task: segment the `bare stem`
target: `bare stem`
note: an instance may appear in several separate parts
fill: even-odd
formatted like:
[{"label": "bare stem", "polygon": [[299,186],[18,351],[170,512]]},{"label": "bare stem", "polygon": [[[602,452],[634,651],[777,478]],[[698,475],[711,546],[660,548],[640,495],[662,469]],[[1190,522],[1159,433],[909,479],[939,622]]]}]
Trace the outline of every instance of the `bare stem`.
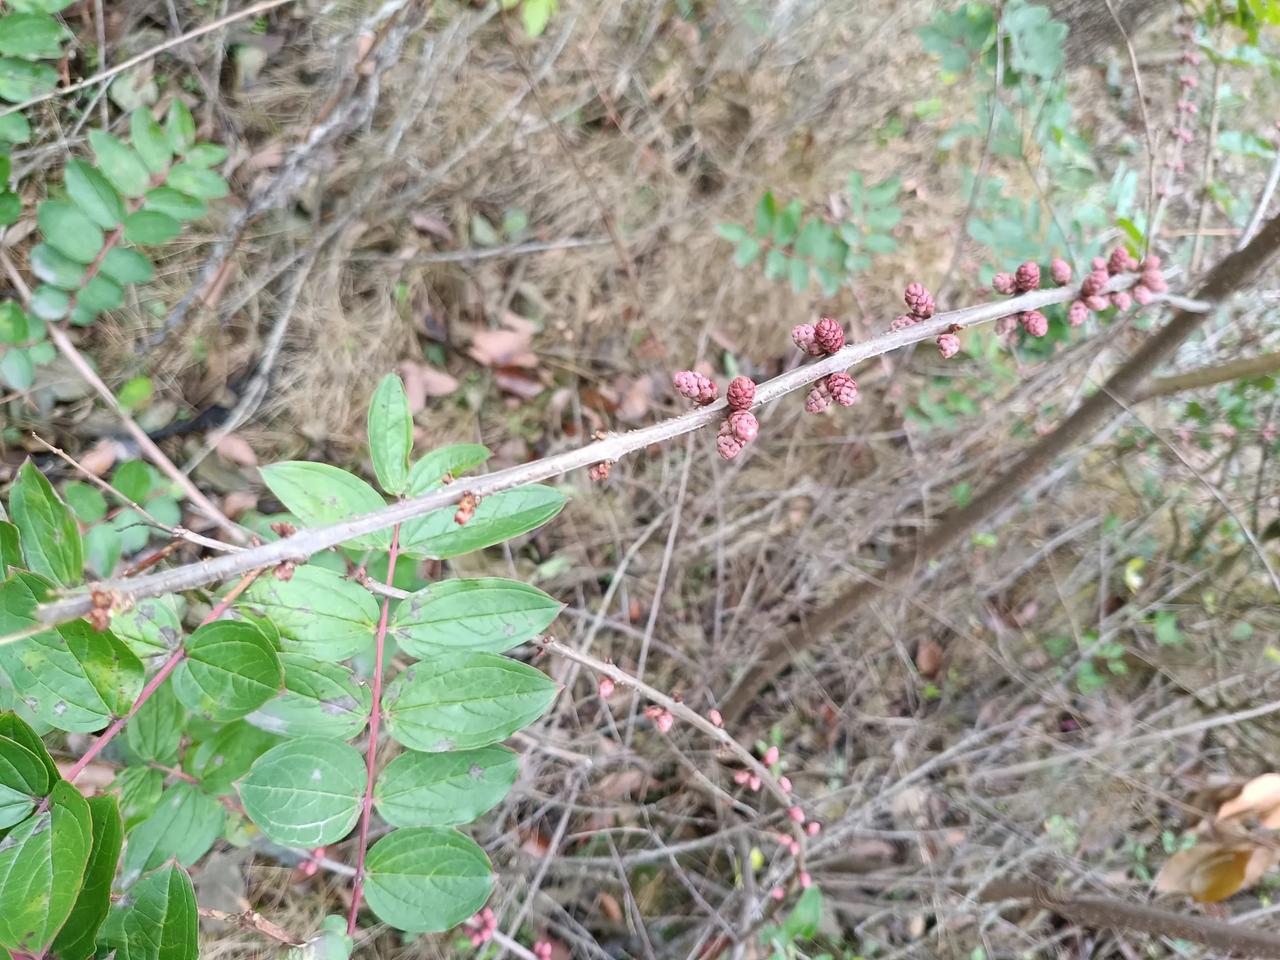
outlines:
[{"label": "bare stem", "polygon": [[[92,591],[106,592],[128,601],[185,591],[240,575],[246,570],[288,561],[305,562],[311,555],[357,537],[383,530],[455,503],[465,492],[483,496],[549,479],[603,461],[616,461],[628,454],[709,426],[724,416],[728,405],[721,401],[628,433],[612,435],[574,450],[477,477],[325,527],[302,530],[286,538],[236,553],[133,578],[118,578],[93,584]],[[937,337],[956,328],[968,328],[1012,314],[1074,299],[1078,292],[1074,286],[1038,291],[940,314],[901,331],[887,333],[847,346],[833,355],[789,371],[756,387],[755,406],[771,402],[866,360]],[[91,590],[40,606],[36,616],[44,623],[61,623],[84,615],[92,608]],[[1136,284],[1139,275],[1129,274],[1111,278],[1107,291],[1123,290]],[[1194,305],[1199,311],[1211,308],[1208,303]]]},{"label": "bare stem", "polygon": [[[385,641],[388,625],[391,596],[386,596],[383,602],[375,639],[375,662],[372,677],[372,700],[368,733],[366,786],[361,811],[356,859],[356,869],[347,929],[349,937],[355,934],[359,910],[362,902],[368,838],[377,768],[376,763],[380,717]],[[387,588],[392,586],[399,549],[398,539],[400,530],[398,525],[393,528],[388,558]]]}]

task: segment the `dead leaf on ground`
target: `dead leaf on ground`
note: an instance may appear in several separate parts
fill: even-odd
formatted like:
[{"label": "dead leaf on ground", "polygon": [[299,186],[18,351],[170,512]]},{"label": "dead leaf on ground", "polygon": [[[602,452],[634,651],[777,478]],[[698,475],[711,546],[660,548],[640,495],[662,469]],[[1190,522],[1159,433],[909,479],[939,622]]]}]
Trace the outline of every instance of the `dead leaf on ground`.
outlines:
[{"label": "dead leaf on ground", "polygon": [[1218,809],[1217,816],[1220,820],[1257,818],[1262,827],[1270,829],[1280,828],[1280,773],[1266,773],[1247,782],[1236,797],[1222,804]]},{"label": "dead leaf on ground", "polygon": [[617,409],[617,417],[624,422],[631,423],[636,423],[646,418],[650,412],[654,390],[652,378],[646,376],[641,376],[625,387],[622,397]]},{"label": "dead leaf on ground", "polygon": [[916,667],[924,677],[931,678],[937,675],[942,668],[944,661],[944,651],[941,645],[932,639],[925,639],[920,642],[916,655]]},{"label": "dead leaf on ground", "polygon": [[1276,852],[1255,846],[1235,844],[1229,846],[1211,842],[1201,842],[1188,849],[1173,854],[1164,864],[1156,877],[1155,886],[1158,891],[1188,895],[1198,902],[1205,903],[1219,902],[1256,883],[1277,861]]},{"label": "dead leaf on ground", "polygon": [[414,229],[420,233],[434,237],[449,245],[456,244],[456,236],[444,219],[437,215],[420,211],[416,211],[410,215],[410,222]]},{"label": "dead leaf on ground", "polygon": [[524,400],[530,400],[540,395],[543,391],[544,385],[537,377],[515,368],[504,368],[496,371],[494,375],[494,383],[505,393]]},{"label": "dead leaf on ground", "polygon": [[223,437],[217,442],[216,449],[218,454],[231,463],[243,466],[257,466],[258,458],[250,445],[247,441],[233,433]]},{"label": "dead leaf on ground", "polygon": [[230,519],[235,519],[246,512],[256,507],[258,498],[255,493],[248,491],[232,491],[223,498],[222,510]]},{"label": "dead leaf on ground", "polygon": [[79,459],[79,465],[93,475],[101,477],[106,474],[116,462],[117,456],[117,446],[115,442],[110,440],[101,440]]},{"label": "dead leaf on ground", "polygon": [[412,361],[403,361],[398,368],[404,383],[411,413],[416,413],[424,409],[428,398],[447,396],[456,391],[459,385],[458,380],[445,372],[425,364]]},{"label": "dead leaf on ground", "polygon": [[482,365],[490,367],[504,367],[511,366],[534,368],[539,364],[530,347],[531,343],[531,335],[526,332],[507,329],[494,330],[479,330],[473,335],[469,353],[474,360]]}]

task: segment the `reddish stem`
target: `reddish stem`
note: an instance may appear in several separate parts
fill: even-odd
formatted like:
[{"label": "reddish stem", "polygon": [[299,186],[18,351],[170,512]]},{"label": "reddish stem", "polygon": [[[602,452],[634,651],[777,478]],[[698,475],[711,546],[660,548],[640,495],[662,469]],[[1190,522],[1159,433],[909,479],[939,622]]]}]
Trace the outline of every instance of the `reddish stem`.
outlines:
[{"label": "reddish stem", "polygon": [[[362,903],[368,835],[371,817],[372,799],[376,775],[376,752],[380,721],[380,708],[385,640],[388,624],[391,597],[386,597],[383,603],[375,640],[375,662],[372,679],[372,706],[368,730],[367,765],[367,777],[359,828],[357,853],[352,900],[348,918],[347,935],[354,936],[356,929],[358,912]],[[393,528],[389,554],[386,586],[392,587],[398,553],[399,524]]]},{"label": "reddish stem", "polygon": [[[185,657],[185,648],[180,646],[170,656],[145,686],[127,714],[114,721],[86,752],[70,769],[64,779],[72,783],[83,771],[121,731],[130,720],[173,672]],[[220,618],[237,598],[249,587],[262,571],[261,567],[246,574],[209,613],[201,622],[201,627]],[[41,805],[42,810],[47,806],[48,798]]]}]

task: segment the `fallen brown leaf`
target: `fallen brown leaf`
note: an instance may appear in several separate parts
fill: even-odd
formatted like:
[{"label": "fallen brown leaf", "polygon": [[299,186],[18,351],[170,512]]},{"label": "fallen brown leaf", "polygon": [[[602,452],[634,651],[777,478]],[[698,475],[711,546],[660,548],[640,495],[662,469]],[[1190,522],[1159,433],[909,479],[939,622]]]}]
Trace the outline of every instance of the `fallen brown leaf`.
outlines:
[{"label": "fallen brown leaf", "polygon": [[541,394],[544,388],[542,383],[537,377],[513,368],[507,368],[496,371],[494,375],[494,382],[503,392],[525,400],[530,400]]},{"label": "fallen brown leaf", "polygon": [[916,655],[916,667],[924,677],[931,678],[936,676],[942,668],[944,661],[944,651],[941,645],[932,639],[924,639],[919,644]]},{"label": "fallen brown leaf", "polygon": [[1164,864],[1156,877],[1155,886],[1158,891],[1188,895],[1198,902],[1205,903],[1219,902],[1252,885],[1277,862],[1277,853],[1260,847],[1236,844],[1229,846],[1211,842],[1199,842],[1194,847],[1174,853]]},{"label": "fallen brown leaf", "polygon": [[515,366],[529,368],[535,368],[538,364],[537,358],[530,349],[531,335],[525,332],[506,329],[479,330],[473,336],[469,353],[472,358],[484,366],[495,367]]},{"label": "fallen brown leaf", "polygon": [[651,378],[647,376],[641,376],[628,385],[623,393],[621,401],[617,409],[617,415],[620,420],[629,423],[636,423],[646,418],[650,411],[653,394],[653,383]]},{"label": "fallen brown leaf", "polygon": [[1271,829],[1280,828],[1280,773],[1267,773],[1259,776],[1247,782],[1236,797],[1222,804],[1218,809],[1217,816],[1221,820],[1257,817],[1263,827]]},{"label": "fallen brown leaf", "polygon": [[231,463],[243,466],[257,466],[258,458],[249,443],[242,438],[234,434],[228,434],[220,439],[216,446],[217,453]]},{"label": "fallen brown leaf", "polygon": [[458,390],[459,382],[447,373],[425,364],[412,361],[404,361],[398,366],[408,396],[410,412],[417,413],[425,407],[428,398],[447,396]]},{"label": "fallen brown leaf", "polygon": [[99,442],[79,459],[81,467],[96,476],[100,477],[106,474],[116,462],[117,456],[116,444],[108,439]]}]

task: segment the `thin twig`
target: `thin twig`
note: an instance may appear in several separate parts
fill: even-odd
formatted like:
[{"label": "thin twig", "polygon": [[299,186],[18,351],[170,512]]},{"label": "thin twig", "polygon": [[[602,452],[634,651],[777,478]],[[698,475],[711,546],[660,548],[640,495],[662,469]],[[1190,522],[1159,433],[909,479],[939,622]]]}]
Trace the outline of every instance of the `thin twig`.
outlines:
[{"label": "thin twig", "polygon": [[160,54],[240,20],[260,14],[295,0],[263,0],[262,1],[206,24],[181,36],[169,39],[114,66],[68,86],[37,96],[0,110],[0,117],[25,110],[34,105],[103,83],[128,70]]},{"label": "thin twig", "polygon": [[[467,492],[482,496],[550,479],[603,461],[616,461],[628,454],[709,426],[722,418],[728,406],[724,400],[628,433],[613,435],[574,450],[486,474],[325,527],[302,530],[286,538],[246,550],[233,556],[225,556],[126,580],[118,578],[93,584],[93,590],[118,594],[122,600],[147,598],[192,589],[212,582],[229,579],[255,567],[276,565],[285,561],[304,562],[309,556],[351,539],[388,528],[452,504]],[[793,369],[757,386],[754,406],[769,403],[860,362],[933,338],[951,330],[968,328],[1016,313],[1074,299],[1076,287],[1041,290],[940,314],[901,331],[887,333],[847,346],[832,356]],[[43,623],[62,623],[88,613],[92,604],[88,591],[42,605],[36,614]],[[1123,290],[1137,283],[1138,275],[1126,274],[1111,278],[1106,291]]]},{"label": "thin twig", "polygon": [[1248,243],[1260,226],[1280,181],[1280,150],[1277,150],[1269,172],[1268,178],[1239,241],[1241,245]]},{"label": "thin twig", "polygon": [[1199,368],[1176,375],[1152,380],[1135,396],[1135,402],[1142,402],[1154,398],[1228,382],[1264,376],[1280,371],[1280,351]]},{"label": "thin twig", "polygon": [[[1106,5],[1126,48],[1134,81],[1137,101],[1141,119],[1143,124],[1147,149],[1148,171],[1148,186],[1147,209],[1149,222],[1156,202],[1156,147],[1151,124],[1146,105],[1146,99],[1137,56],[1127,31],[1116,11],[1111,0],[1106,0]],[[1150,240],[1148,233],[1148,245]]]},{"label": "thin twig", "polygon": [[[365,865],[377,770],[377,755],[380,720],[384,655],[391,600],[388,596],[384,599],[375,637],[375,659],[371,684],[371,711],[368,725],[367,774],[359,827],[355,867],[356,871],[348,919],[347,932],[350,937],[356,933],[358,916],[362,902],[365,877]],[[393,528],[389,551],[386,587],[393,584],[399,550],[399,525]]]},{"label": "thin twig", "polygon": [[255,931],[277,942],[290,946],[302,946],[305,942],[255,911],[249,910],[239,913],[233,913],[211,908],[198,908],[200,917],[226,922],[246,931]]}]

